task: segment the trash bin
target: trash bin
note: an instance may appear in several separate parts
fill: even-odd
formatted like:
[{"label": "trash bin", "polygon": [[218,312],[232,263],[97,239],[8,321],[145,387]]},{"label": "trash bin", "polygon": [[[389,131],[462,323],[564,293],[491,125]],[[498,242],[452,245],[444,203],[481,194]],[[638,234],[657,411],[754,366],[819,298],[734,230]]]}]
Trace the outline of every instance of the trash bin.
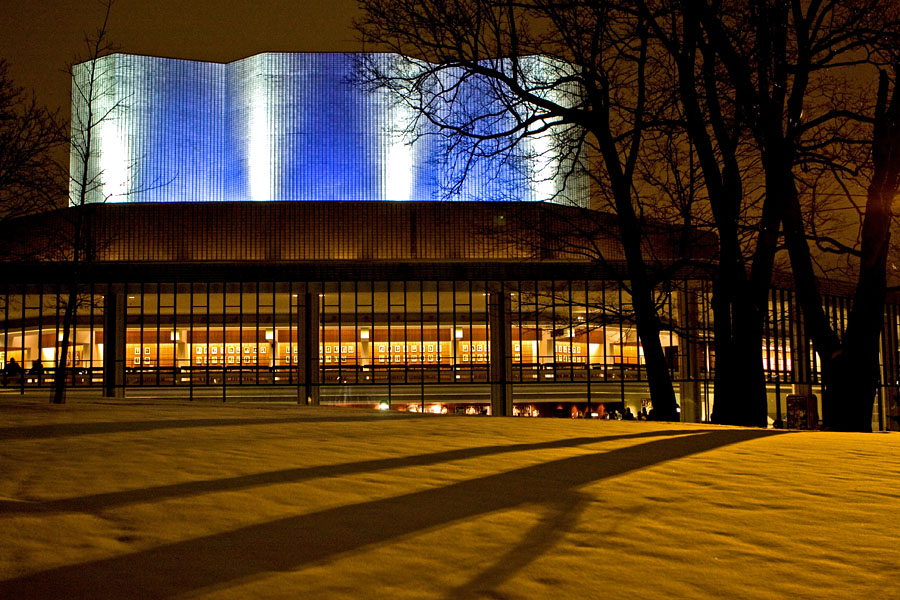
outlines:
[{"label": "trash bin", "polygon": [[817,429],[819,420],[816,395],[796,395],[792,394],[787,396],[787,429],[793,429],[808,430]]}]

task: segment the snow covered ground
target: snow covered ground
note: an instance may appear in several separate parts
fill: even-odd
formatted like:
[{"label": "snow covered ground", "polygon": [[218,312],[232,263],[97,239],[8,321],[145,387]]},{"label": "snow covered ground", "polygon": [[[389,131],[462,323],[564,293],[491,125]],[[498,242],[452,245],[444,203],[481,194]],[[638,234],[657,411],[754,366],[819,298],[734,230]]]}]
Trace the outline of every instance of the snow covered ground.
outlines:
[{"label": "snow covered ground", "polygon": [[762,431],[699,425],[634,422],[416,415],[281,404],[128,404],[81,402],[60,406],[8,398],[0,401],[0,598],[447,598],[900,598],[900,433],[852,434]]}]

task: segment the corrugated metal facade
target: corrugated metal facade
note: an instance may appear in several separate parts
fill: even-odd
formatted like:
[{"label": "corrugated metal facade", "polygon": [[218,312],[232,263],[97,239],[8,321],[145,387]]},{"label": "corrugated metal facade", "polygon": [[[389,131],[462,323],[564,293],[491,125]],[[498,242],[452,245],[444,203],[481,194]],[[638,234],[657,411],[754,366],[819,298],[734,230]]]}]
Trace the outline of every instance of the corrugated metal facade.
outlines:
[{"label": "corrugated metal facade", "polygon": [[[277,202],[263,203],[236,202],[232,203],[159,203],[94,205],[87,208],[94,251],[92,262],[265,262],[273,264],[298,261],[411,260],[417,261],[566,260],[578,263],[591,262],[577,250],[586,245],[574,228],[592,225],[591,244],[602,251],[607,261],[619,261],[623,257],[615,236],[614,222],[605,214],[540,203],[434,203]],[[43,247],[42,261],[53,260],[53,241],[65,237],[77,208],[20,221],[5,237],[8,256],[31,254]],[[653,254],[671,257],[677,253],[674,249],[660,246]],[[7,244],[18,241],[19,250]]]}]

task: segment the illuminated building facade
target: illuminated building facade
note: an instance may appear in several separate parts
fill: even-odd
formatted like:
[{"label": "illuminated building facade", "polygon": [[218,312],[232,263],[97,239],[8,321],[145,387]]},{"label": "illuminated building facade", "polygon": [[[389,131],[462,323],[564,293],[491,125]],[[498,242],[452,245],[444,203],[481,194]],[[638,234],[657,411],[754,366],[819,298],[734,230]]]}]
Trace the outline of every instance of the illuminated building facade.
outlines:
[{"label": "illuminated building facade", "polygon": [[[76,89],[86,89],[93,76],[95,101],[90,107],[80,93],[73,96],[73,122],[100,121],[93,132],[88,180],[101,183],[90,190],[89,202],[278,201],[549,200],[587,207],[588,189],[586,177],[545,159],[535,142],[514,159],[482,157],[470,164],[424,121],[415,122],[409,109],[392,101],[385,91],[368,91],[353,82],[357,55],[337,53],[266,53],[225,64],[117,54],[75,67]],[[458,110],[498,110],[491,105],[479,106],[478,82],[470,82],[460,94],[468,99]],[[82,163],[74,152],[70,163],[74,182],[80,179]],[[368,55],[389,66],[392,54]],[[447,194],[448,187],[460,180],[463,168],[467,174],[459,188]],[[73,128],[76,145],[83,128]],[[499,117],[494,127],[510,126]]]},{"label": "illuminated building facade", "polygon": [[[266,54],[224,65],[120,55],[107,57],[104,69],[129,105],[98,137],[93,175],[104,174],[104,188],[85,211],[91,239],[78,281],[79,305],[70,351],[72,388],[117,397],[172,393],[182,397],[282,397],[300,401],[456,412],[569,416],[586,413],[640,412],[649,402],[643,358],[633,321],[613,220],[590,241],[608,259],[601,265],[566,244],[567,227],[585,217],[586,192],[577,185],[569,205],[503,200],[540,200],[548,190],[524,157],[505,171],[484,163],[452,202],[441,202],[442,181],[454,175],[441,164],[442,151],[427,135],[410,145],[396,135],[400,121],[385,98],[368,97],[348,83],[351,55]],[[14,359],[29,370],[40,357],[46,374],[7,375],[2,382],[7,392],[49,386],[61,339],[62,310],[71,268],[58,241],[69,238],[76,207],[14,221],[0,236],[6,261],[0,291],[0,367]],[[676,269],[659,288],[662,341],[685,421],[706,421],[712,411],[715,352],[712,343],[711,284],[704,273]],[[792,292],[785,285],[772,291],[763,349],[771,421],[786,420],[788,394],[816,392],[821,377]],[[890,428],[896,404],[900,307],[893,298],[885,316],[880,394],[873,425]],[[849,310],[848,290],[836,288],[825,298],[838,330]],[[679,251],[659,242],[654,257],[672,265]]]}]

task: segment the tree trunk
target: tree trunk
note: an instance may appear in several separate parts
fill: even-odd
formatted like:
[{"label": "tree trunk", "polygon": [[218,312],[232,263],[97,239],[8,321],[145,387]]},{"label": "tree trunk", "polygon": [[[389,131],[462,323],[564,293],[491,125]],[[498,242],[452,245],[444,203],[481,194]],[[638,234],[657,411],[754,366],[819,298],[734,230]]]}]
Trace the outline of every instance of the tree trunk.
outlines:
[{"label": "tree trunk", "polygon": [[632,204],[630,186],[619,184],[614,191],[620,235],[631,285],[631,293],[638,337],[644,354],[648,384],[653,406],[654,419],[665,421],[680,421],[671,375],[660,340],[661,327],[653,297],[653,290],[647,271],[642,250],[642,238],[639,223]]},{"label": "tree trunk", "polygon": [[745,295],[738,292],[733,287],[727,288],[717,281],[713,301],[713,307],[715,323],[715,345],[716,353],[714,382],[715,400],[711,418],[714,423],[765,428],[768,424],[768,414],[761,346],[763,321],[760,312]]},{"label": "tree trunk", "polygon": [[69,290],[68,296],[64,312],[62,338],[60,345],[60,349],[57,359],[56,369],[54,373],[54,384],[51,398],[51,402],[55,404],[64,404],[66,400],[67,374],[68,360],[68,352],[71,345],[70,334],[75,318],[77,303],[77,289],[73,284]]},{"label": "tree trunk", "polygon": [[644,354],[648,384],[653,405],[654,419],[661,421],[680,421],[680,417],[668,364],[666,360],[660,339],[660,324],[654,307],[650,313],[644,308],[639,309],[637,304],[644,304],[635,301],[635,312],[638,334]]},{"label": "tree trunk", "polygon": [[[839,351],[831,362],[826,389],[823,399],[824,424],[828,429],[850,431],[871,431],[874,402],[879,380],[879,342],[882,331],[886,292],[886,268],[890,239],[891,207],[896,192],[898,167],[893,166],[893,174],[876,171],[876,176],[868,191],[865,220],[862,229],[860,271],[847,327]],[[900,140],[895,140],[894,144],[900,147]]]},{"label": "tree trunk", "polygon": [[[707,51],[701,52],[702,62],[697,64],[698,41],[700,26],[699,13],[685,5],[681,43],[677,50],[679,93],[685,110],[686,128],[702,168],[719,239],[719,263],[712,301],[715,338],[715,361],[713,423],[767,427],[767,404],[761,350],[763,314],[755,302],[765,298],[770,279],[772,257],[776,246],[778,218],[773,218],[771,206],[767,209],[761,222],[764,234],[759,237],[753,265],[761,276],[754,277],[755,286],[749,281],[738,233],[744,199],[742,173],[736,154],[736,140],[723,115],[718,89],[715,83],[714,57]],[[775,236],[767,235],[766,224],[774,220]],[[700,89],[705,87],[706,112],[701,108]],[[703,76],[698,83],[698,65]],[[750,293],[757,288],[763,293]]]},{"label": "tree trunk", "polygon": [[735,357],[736,371],[735,376],[730,383],[731,391],[735,396],[741,409],[734,424],[755,427],[768,427],[768,406],[764,371],[762,361],[762,346],[764,315],[748,298],[740,297],[735,298],[734,307],[735,322],[733,342],[735,349]]},{"label": "tree trunk", "polygon": [[853,355],[846,345],[842,353],[829,361],[827,367],[823,363],[823,379],[824,383],[823,402],[823,427],[828,430],[839,431],[871,432],[874,401],[878,383],[877,375],[877,353],[873,359],[862,352]]}]

